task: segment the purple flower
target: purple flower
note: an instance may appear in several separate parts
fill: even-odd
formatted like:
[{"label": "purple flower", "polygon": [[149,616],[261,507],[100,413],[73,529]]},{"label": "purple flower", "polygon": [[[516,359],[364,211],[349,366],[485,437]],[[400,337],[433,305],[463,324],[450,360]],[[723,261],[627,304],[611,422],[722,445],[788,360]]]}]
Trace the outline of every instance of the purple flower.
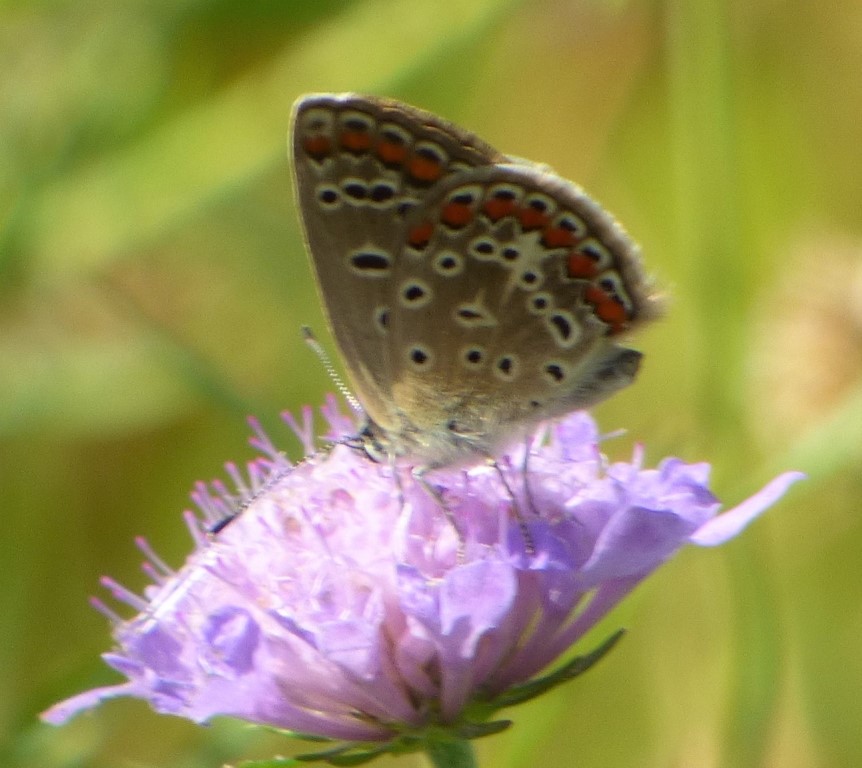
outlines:
[{"label": "purple flower", "polygon": [[[140,611],[127,622],[114,615],[116,649],[103,658],[128,681],[78,695],[49,709],[43,717],[55,725],[103,700],[124,695],[146,699],[156,710],[202,722],[221,714],[307,734],[361,742],[383,742],[427,728],[469,726],[476,714],[515,702],[545,668],[561,656],[637,584],[685,544],[716,545],[731,538],[780,497],[801,474],[786,472],[735,509],[719,514],[720,504],[707,487],[709,467],[666,458],[656,469],[643,469],[639,449],[630,463],[607,464],[599,451],[597,427],[588,415],[578,412],[549,428],[531,449],[528,478],[522,475],[523,448],[501,456],[496,464],[435,471],[428,476],[458,522],[463,543],[433,497],[401,469],[400,489],[390,469],[341,444],[327,454],[312,454],[311,415],[307,410],[303,426],[286,417],[306,444],[307,459],[292,467],[258,427],[252,443],[265,455],[251,464],[247,481],[231,466],[236,494],[219,484],[197,487],[194,496],[203,516],[186,515],[197,547],[181,570],[173,573],[142,543],[154,582],[143,600],[105,579],[113,593]],[[356,429],[331,403],[324,410],[336,440]],[[227,526],[215,524],[241,510]]]}]

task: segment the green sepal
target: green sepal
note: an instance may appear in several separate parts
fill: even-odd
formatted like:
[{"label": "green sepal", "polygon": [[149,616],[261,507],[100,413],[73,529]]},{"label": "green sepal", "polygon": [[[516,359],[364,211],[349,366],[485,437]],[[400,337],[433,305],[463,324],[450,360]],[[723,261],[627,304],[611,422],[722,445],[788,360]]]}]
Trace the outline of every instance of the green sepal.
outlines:
[{"label": "green sepal", "polygon": [[599,646],[588,654],[576,657],[558,669],[544,677],[532,680],[527,683],[513,688],[486,702],[485,706],[489,707],[491,712],[523,703],[543,694],[559,685],[571,680],[587,671],[609,652],[624,635],[625,630],[619,629]]}]

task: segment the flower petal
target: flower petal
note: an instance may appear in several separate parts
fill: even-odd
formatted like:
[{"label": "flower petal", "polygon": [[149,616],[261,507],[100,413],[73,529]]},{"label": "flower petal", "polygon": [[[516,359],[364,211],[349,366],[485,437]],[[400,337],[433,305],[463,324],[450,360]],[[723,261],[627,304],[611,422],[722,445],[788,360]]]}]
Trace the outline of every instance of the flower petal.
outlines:
[{"label": "flower petal", "polygon": [[782,497],[791,485],[805,478],[805,474],[800,472],[786,472],[770,482],[755,494],[735,507],[713,518],[700,527],[690,538],[691,542],[700,546],[715,546],[723,543],[739,534],[746,526]]}]

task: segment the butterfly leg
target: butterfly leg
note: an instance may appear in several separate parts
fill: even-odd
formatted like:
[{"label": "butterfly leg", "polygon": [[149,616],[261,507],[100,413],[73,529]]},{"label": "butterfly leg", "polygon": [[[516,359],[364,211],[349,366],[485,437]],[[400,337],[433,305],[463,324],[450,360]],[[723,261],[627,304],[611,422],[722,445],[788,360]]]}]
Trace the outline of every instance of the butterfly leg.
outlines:
[{"label": "butterfly leg", "polygon": [[455,532],[458,540],[457,557],[458,564],[465,562],[465,539],[459,527],[452,510],[446,502],[442,495],[427,479],[425,475],[429,468],[427,467],[417,467],[413,469],[413,475],[416,481],[423,489],[436,503],[442,510],[447,521]]},{"label": "butterfly leg", "polygon": [[390,454],[388,458],[389,466],[396,486],[398,491],[399,501],[399,508],[403,511],[405,504],[405,497],[402,479],[397,466],[395,454]]},{"label": "butterfly leg", "polygon": [[[525,543],[525,549],[527,554],[531,556],[535,554],[535,545],[520,506],[516,496],[505,475],[498,463],[493,457],[488,457],[489,464],[495,468],[502,482],[512,501],[513,512]],[[531,497],[528,492],[528,502],[532,505]]]},{"label": "butterfly leg", "polygon": [[526,500],[531,512],[538,517],[539,513],[532,491],[528,470],[528,464],[534,438],[534,435],[528,435],[525,440],[524,457],[522,465],[522,475],[524,479],[524,489]]}]

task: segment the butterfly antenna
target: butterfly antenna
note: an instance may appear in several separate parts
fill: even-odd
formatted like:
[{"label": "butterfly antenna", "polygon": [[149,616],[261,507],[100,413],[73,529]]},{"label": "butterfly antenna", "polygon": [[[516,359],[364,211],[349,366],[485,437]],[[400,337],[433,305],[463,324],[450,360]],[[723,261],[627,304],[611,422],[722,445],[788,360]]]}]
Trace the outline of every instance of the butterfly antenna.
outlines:
[{"label": "butterfly antenna", "polygon": [[327,374],[337,389],[345,399],[352,410],[357,413],[363,413],[362,407],[357,399],[346,385],[332,363],[329,356],[321,344],[317,339],[309,326],[302,326],[302,332],[303,338],[306,343],[316,355],[322,364]]}]

